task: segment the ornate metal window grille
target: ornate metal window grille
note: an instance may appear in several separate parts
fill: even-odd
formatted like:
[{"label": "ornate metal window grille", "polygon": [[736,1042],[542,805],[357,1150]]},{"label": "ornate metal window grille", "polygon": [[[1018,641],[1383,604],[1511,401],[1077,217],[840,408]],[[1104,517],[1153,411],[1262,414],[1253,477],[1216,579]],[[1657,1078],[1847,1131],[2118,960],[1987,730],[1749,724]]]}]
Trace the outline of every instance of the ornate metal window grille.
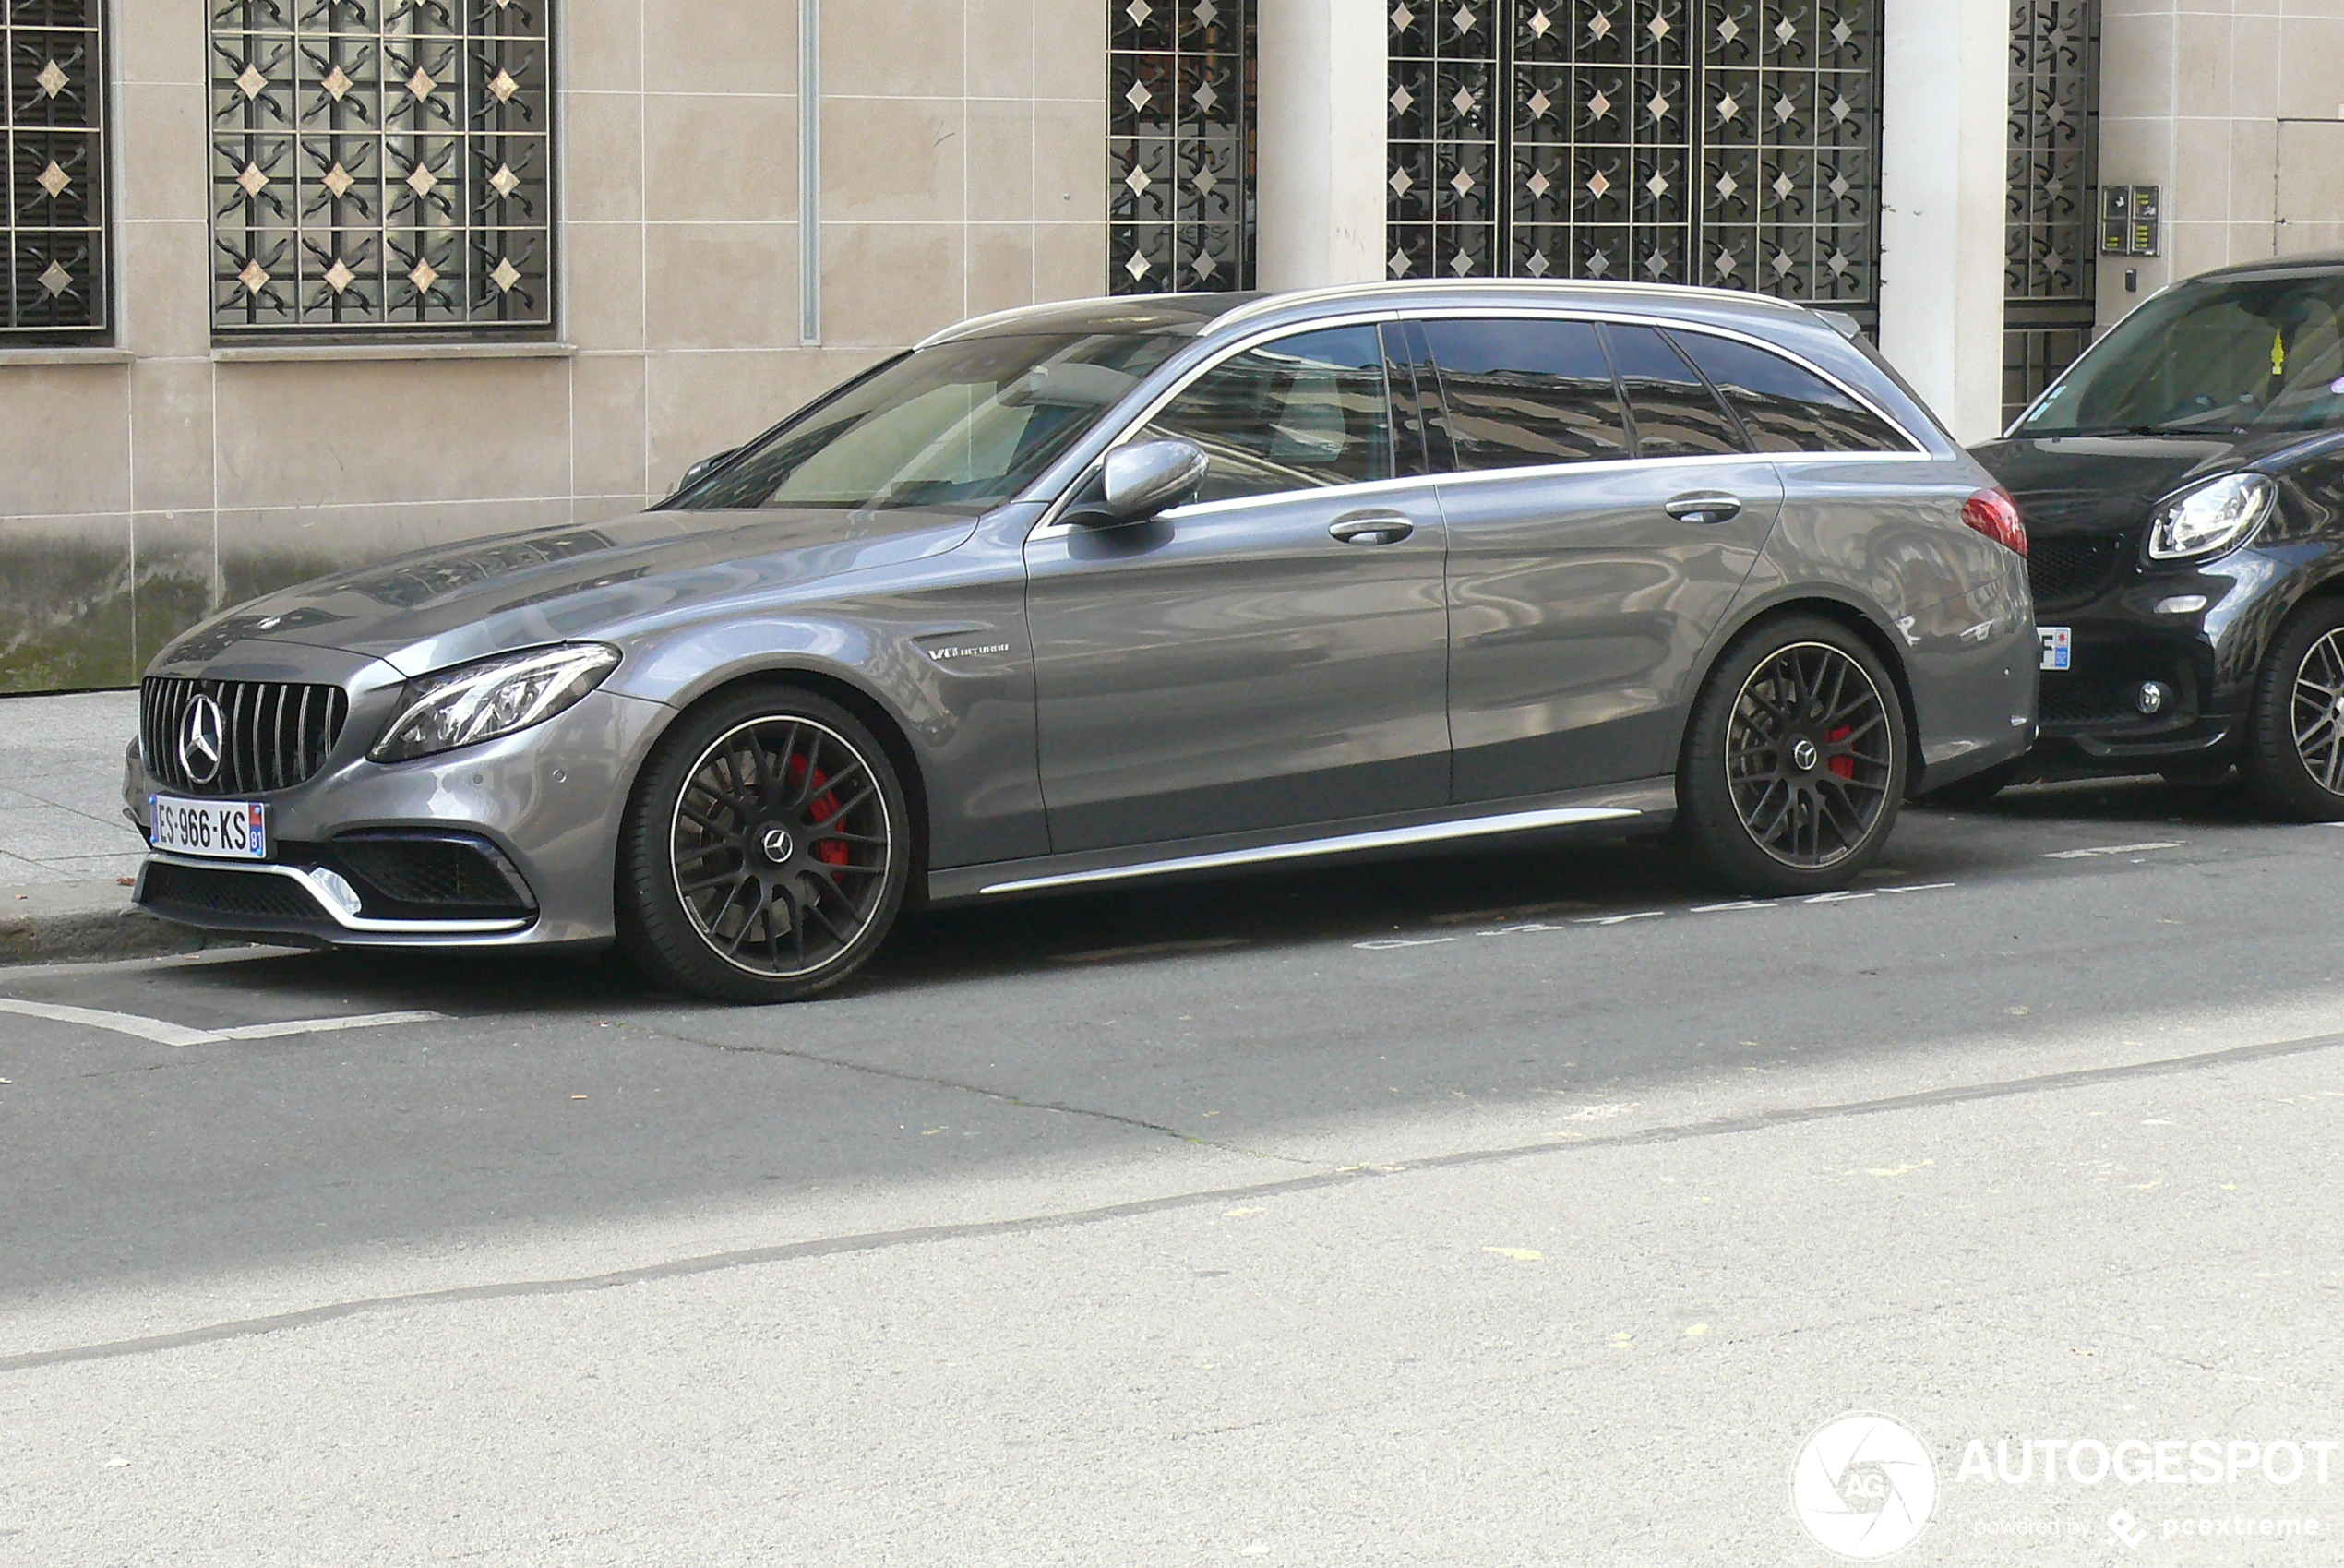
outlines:
[{"label": "ornate metal window grille", "polygon": [[2090,343],[2096,311],[2098,77],[2100,12],[2098,0],[2012,0],[2003,415],[2007,425]]},{"label": "ornate metal window grille", "polygon": [[6,313],[0,341],[102,336],[108,324],[103,45],[101,0],[7,0],[0,15],[0,44],[6,50],[6,235],[7,249]]},{"label": "ornate metal window grille", "polygon": [[1387,16],[1390,31],[1390,272],[1393,277],[1528,275],[1704,283],[1869,310],[1876,298],[1879,80],[1879,0],[1398,0]]},{"label": "ornate metal window grille", "polygon": [[228,332],[525,331],[550,328],[554,320],[549,0],[210,0],[213,326]]},{"label": "ornate metal window grille", "polygon": [[1108,0],[1110,34],[1107,169],[1109,292],[1118,293],[1241,290],[1252,287],[1254,268],[1254,165],[1252,138],[1255,24],[1252,0]]}]

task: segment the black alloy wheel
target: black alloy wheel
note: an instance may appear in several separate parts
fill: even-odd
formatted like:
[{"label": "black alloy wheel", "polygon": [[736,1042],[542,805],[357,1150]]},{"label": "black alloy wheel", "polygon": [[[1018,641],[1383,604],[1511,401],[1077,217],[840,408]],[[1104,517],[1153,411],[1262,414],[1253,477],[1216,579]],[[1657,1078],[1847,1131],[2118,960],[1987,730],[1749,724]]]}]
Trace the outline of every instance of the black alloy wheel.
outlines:
[{"label": "black alloy wheel", "polygon": [[1905,719],[1894,684],[1876,653],[1846,628],[1821,618],[1799,616],[1772,622],[1747,635],[1721,658],[1694,705],[1679,776],[1680,833],[1727,883],[1752,892],[1788,896],[1843,888],[1879,856],[1906,790]]},{"label": "black alloy wheel", "polygon": [[2249,724],[2245,771],[2252,792],[2265,811],[2286,820],[2308,821],[2344,820],[2344,601],[2321,599],[2302,608],[2275,640],[2258,677]]},{"label": "black alloy wheel", "polygon": [[908,817],[898,780],[882,748],[851,714],[812,693],[768,688],[737,694],[685,715],[663,739],[639,784],[620,845],[621,938],[628,954],[655,977],[685,990],[732,1001],[786,1001],[811,996],[838,983],[868,959],[893,921],[908,880]]}]

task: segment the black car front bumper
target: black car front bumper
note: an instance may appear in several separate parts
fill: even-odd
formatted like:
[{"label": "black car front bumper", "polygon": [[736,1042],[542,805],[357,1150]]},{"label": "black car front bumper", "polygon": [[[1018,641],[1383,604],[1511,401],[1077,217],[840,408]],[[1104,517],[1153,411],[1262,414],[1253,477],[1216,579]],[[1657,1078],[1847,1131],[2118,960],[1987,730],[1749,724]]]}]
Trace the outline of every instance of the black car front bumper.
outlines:
[{"label": "black car front bumper", "polygon": [[[2040,672],[2039,741],[2024,765],[2027,773],[2218,772],[2230,763],[2242,742],[2254,679],[2269,639],[2301,592],[2302,562],[2286,558],[2296,552],[2244,550],[2199,566],[2151,567],[2129,542],[2081,595],[2075,572],[2038,569],[2037,625],[2070,630],[2070,667]],[[2164,702],[2154,714],[2142,712],[2138,694],[2151,681],[2164,688]],[[2051,557],[2063,542],[2046,539]]]}]

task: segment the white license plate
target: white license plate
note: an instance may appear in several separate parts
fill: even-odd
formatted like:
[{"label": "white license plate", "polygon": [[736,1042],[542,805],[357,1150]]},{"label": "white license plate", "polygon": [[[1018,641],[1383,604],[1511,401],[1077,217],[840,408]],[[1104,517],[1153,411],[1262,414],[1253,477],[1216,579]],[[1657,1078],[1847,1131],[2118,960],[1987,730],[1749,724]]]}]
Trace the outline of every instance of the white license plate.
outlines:
[{"label": "white license plate", "polygon": [[193,856],[254,860],[268,858],[266,807],[258,802],[186,800],[157,796],[150,797],[150,843],[156,851]]},{"label": "white license plate", "polygon": [[2038,627],[2040,650],[2039,669],[2047,671],[2065,671],[2071,669],[2072,651],[2072,629],[2064,627]]}]

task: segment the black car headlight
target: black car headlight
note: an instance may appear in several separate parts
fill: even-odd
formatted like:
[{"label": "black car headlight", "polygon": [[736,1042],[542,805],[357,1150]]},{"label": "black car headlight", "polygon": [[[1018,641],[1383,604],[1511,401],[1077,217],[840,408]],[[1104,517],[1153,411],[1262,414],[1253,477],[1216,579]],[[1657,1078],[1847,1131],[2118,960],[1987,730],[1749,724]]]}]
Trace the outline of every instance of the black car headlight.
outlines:
[{"label": "black car headlight", "polygon": [[2151,558],[2161,560],[2191,558],[2217,554],[2244,545],[2261,526],[2277,504],[2277,485],[2268,478],[2256,473],[2225,474],[2162,501],[2152,515],[2147,549]]},{"label": "black car headlight", "polygon": [[400,710],[368,755],[376,762],[395,762],[430,755],[513,733],[560,713],[592,691],[621,660],[617,648],[587,642],[526,650],[436,672],[410,680],[402,690]]}]

